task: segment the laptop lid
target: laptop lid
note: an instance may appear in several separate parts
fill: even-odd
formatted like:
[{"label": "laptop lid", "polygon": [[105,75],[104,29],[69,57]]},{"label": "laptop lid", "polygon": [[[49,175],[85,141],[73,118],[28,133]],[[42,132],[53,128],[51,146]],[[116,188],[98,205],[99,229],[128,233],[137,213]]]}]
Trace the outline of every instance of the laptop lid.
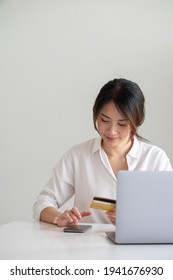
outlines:
[{"label": "laptop lid", "polygon": [[118,183],[117,186],[116,219],[116,229],[115,242],[119,244],[140,244],[147,243],[145,244],[156,243],[173,243],[173,171],[120,171],[117,176]]}]

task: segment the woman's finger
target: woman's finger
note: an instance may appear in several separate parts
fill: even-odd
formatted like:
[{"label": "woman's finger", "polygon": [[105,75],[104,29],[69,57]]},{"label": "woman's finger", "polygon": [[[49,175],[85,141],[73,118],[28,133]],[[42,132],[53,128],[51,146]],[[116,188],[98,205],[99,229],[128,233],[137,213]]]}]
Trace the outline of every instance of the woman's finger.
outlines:
[{"label": "woman's finger", "polygon": [[108,218],[112,224],[115,224],[116,222],[115,214],[115,210],[110,210],[112,211],[107,211],[105,212]]},{"label": "woman's finger", "polygon": [[84,216],[88,216],[92,214],[90,211],[85,211],[81,213],[79,211],[77,207],[74,207],[70,210],[65,210],[58,218],[57,222],[56,222],[58,226],[67,226],[72,224],[76,224],[81,221]]},{"label": "woman's finger", "polygon": [[92,215],[92,212],[90,211],[83,211],[81,214],[82,217],[88,216]]},{"label": "woman's finger", "polygon": [[68,210],[66,213],[66,217],[69,221],[70,222],[77,223],[81,218],[80,219],[77,215],[76,217],[76,214],[71,211],[73,210]]},{"label": "woman's finger", "polygon": [[73,213],[80,221],[82,217],[80,212],[79,211],[77,207],[73,207],[71,210],[72,214]]}]

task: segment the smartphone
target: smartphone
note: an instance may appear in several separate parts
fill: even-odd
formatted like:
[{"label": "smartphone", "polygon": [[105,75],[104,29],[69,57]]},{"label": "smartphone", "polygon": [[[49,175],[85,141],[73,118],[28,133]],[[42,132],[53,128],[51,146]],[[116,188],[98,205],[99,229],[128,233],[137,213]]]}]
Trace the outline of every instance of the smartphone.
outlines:
[{"label": "smartphone", "polygon": [[88,230],[92,228],[92,226],[90,225],[72,225],[70,226],[69,226],[65,228],[64,227],[64,232],[79,233],[83,233]]}]

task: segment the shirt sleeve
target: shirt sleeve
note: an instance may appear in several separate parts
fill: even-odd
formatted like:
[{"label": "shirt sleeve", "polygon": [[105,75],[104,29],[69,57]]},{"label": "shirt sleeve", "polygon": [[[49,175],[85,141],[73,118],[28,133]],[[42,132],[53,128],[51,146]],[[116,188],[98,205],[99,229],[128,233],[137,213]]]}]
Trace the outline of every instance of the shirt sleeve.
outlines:
[{"label": "shirt sleeve", "polygon": [[44,208],[52,206],[52,207],[59,208],[68,200],[74,195],[74,174],[72,166],[73,166],[71,157],[67,152],[62,159],[58,162],[53,171],[52,176],[52,177],[42,190],[33,206],[33,218],[37,220],[41,219],[40,218],[40,214],[41,212]]}]

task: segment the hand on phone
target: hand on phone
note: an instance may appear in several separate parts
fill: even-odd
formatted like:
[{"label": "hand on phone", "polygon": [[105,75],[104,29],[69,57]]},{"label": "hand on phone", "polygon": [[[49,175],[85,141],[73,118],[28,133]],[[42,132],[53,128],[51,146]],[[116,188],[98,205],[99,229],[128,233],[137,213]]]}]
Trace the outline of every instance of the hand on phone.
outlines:
[{"label": "hand on phone", "polygon": [[52,223],[59,225],[57,226],[63,227],[72,225],[77,224],[81,221],[83,217],[91,215],[92,213],[89,211],[80,212],[77,207],[73,207],[71,210],[67,210],[65,211],[57,217],[57,219]]}]

